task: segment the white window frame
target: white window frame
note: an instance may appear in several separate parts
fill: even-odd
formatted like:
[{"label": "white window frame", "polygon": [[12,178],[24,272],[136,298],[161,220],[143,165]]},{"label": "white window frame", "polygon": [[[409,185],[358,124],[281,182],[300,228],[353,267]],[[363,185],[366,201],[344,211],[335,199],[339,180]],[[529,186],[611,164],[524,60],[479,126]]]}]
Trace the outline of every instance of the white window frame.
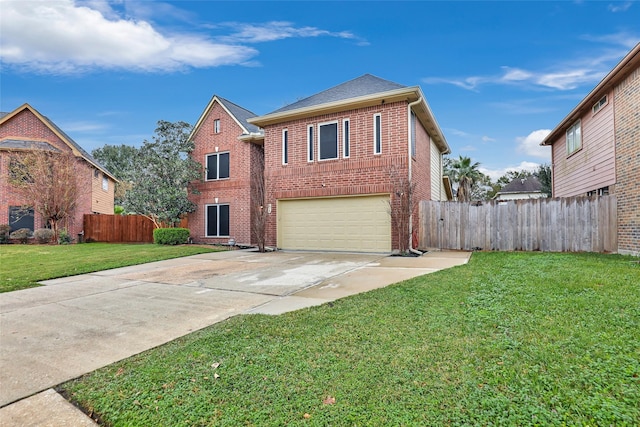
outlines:
[{"label": "white window frame", "polygon": [[374,155],[378,155],[382,154],[382,117],[381,113],[377,113],[373,115],[373,149]]},{"label": "white window frame", "polygon": [[[340,151],[339,147],[340,145],[339,132],[340,132],[339,127],[339,121],[335,120],[334,121],[324,122],[318,124],[317,136],[318,156],[318,161],[323,161],[334,160],[339,159],[340,155]],[[321,146],[322,142],[321,137],[322,134],[321,129],[322,126],[328,126],[331,125],[335,125],[336,131],[336,157],[322,158],[322,153]]]},{"label": "white window frame", "polygon": [[351,150],[350,129],[351,131],[350,123],[350,119],[346,118],[348,119],[343,119],[342,126],[342,148],[343,158],[349,158]]},{"label": "white window frame", "polygon": [[215,134],[219,134],[220,132],[220,119],[214,119],[214,132]]},{"label": "white window frame", "polygon": [[592,112],[594,115],[598,112],[604,107],[608,104],[608,97],[606,93],[603,97],[601,97],[599,101],[594,104],[592,108]]},{"label": "white window frame", "polygon": [[288,134],[288,129],[283,129],[282,132],[282,164],[287,166],[288,162],[289,153]]},{"label": "white window frame", "polygon": [[[231,226],[231,212],[229,203],[215,203],[211,204],[205,204],[205,227],[204,231],[205,237],[210,238],[226,238],[230,236]],[[228,211],[229,219],[228,217],[229,227],[229,234],[223,235],[220,234],[220,206],[228,206]],[[218,223],[216,228],[218,233],[217,235],[208,235],[209,223],[209,217],[208,213],[209,207],[217,207],[217,217]]]},{"label": "white window frame", "polygon": [[417,122],[416,124],[417,117],[416,114],[412,111],[411,110],[410,123],[410,143],[411,155],[414,159],[416,156],[417,150],[416,131]]},{"label": "white window frame", "polygon": [[[209,153],[205,155],[205,181],[209,182],[212,181],[217,181],[229,179],[231,174],[230,155],[230,151],[224,151],[220,152],[214,153]],[[229,176],[220,178],[220,156],[225,154],[229,155]],[[214,178],[209,178],[208,175],[208,163],[209,165],[208,158],[211,156],[216,156],[216,165],[217,176]]]},{"label": "white window frame", "polygon": [[579,118],[572,126],[567,129],[566,134],[566,141],[567,155],[570,155],[578,151],[582,148],[582,140],[581,121]]},{"label": "white window frame", "polygon": [[313,124],[307,126],[307,161],[309,162],[313,162],[314,160],[314,145],[315,127]]},{"label": "white window frame", "polygon": [[103,174],[102,179],[102,190],[107,191],[109,191],[109,187],[108,178],[105,174]]}]

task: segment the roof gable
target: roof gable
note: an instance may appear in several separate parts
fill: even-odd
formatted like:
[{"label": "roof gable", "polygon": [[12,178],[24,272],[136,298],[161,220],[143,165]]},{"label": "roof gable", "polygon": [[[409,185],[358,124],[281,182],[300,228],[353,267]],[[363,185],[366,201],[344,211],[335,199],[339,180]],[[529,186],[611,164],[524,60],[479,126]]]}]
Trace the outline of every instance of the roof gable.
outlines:
[{"label": "roof gable", "polygon": [[407,88],[405,86],[368,74],[359,77],[328,89],[293,103],[274,111],[268,114],[277,113],[315,106],[323,104],[335,102],[358,97],[366,96],[398,89]]},{"label": "roof gable", "polygon": [[[0,125],[6,123],[21,112],[26,110],[30,112],[42,123],[47,127],[67,145],[70,147],[74,155],[84,158],[86,161],[109,176],[113,180],[117,181],[114,175],[103,166],[68,135],[63,131],[52,121],[47,117],[42,115],[34,108],[27,103],[26,103],[9,114],[0,115]],[[14,141],[6,146],[15,145],[15,141],[18,139],[5,138],[5,141]],[[31,147],[38,147],[40,143],[34,144],[32,140]],[[29,144],[22,144],[22,149],[28,148]],[[28,143],[29,141],[24,142]]]},{"label": "roof gable", "polygon": [[262,130],[257,126],[248,122],[250,118],[256,117],[256,114],[228,100],[217,95],[214,95],[201,115],[193,128],[189,138],[192,139],[195,135],[202,125],[205,119],[215,104],[218,103],[241,128],[244,135],[257,134],[262,134]]}]

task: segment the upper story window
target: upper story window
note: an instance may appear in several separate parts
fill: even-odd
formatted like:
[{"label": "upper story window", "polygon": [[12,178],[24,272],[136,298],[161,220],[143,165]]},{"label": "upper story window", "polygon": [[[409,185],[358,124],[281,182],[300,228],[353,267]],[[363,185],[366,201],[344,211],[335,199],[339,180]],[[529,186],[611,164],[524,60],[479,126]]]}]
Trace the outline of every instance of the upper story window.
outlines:
[{"label": "upper story window", "polygon": [[411,112],[410,121],[411,125],[410,132],[411,156],[414,157],[416,156],[416,116],[414,112]]},{"label": "upper story window", "polygon": [[230,171],[229,153],[227,152],[225,153],[219,153],[211,154],[207,155],[206,160],[206,181],[214,180],[225,179],[230,177],[229,169]]},{"label": "upper story window", "polygon": [[288,148],[288,131],[289,130],[285,129],[282,132],[282,161],[283,165],[289,164],[288,163],[288,159],[289,155]]},{"label": "upper story window", "polygon": [[608,103],[608,100],[607,95],[604,95],[600,100],[593,105],[592,110],[593,114],[597,113],[598,111]]},{"label": "upper story window", "polygon": [[94,178],[98,178],[100,173],[98,169],[94,169],[93,174],[94,172]]},{"label": "upper story window", "polygon": [[220,133],[220,119],[215,119],[214,122],[214,133],[216,134]]},{"label": "upper story window", "polygon": [[307,160],[309,162],[313,162],[314,160],[314,126],[312,125],[308,125],[307,130],[307,149],[308,153]]},{"label": "upper story window", "polygon": [[319,159],[320,160],[338,159],[338,122],[330,122],[319,124],[319,139],[318,143]]},{"label": "upper story window", "polygon": [[566,139],[567,153],[568,155],[580,149],[582,140],[581,137],[581,121],[579,120],[567,130],[566,135]]},{"label": "upper story window", "polygon": [[374,127],[373,125],[374,133],[374,154],[382,154],[382,143],[381,120],[381,114],[375,114],[373,118],[374,118]]},{"label": "upper story window", "polygon": [[108,191],[109,189],[108,181],[108,177],[104,174],[103,173],[102,180],[102,188],[104,191]]},{"label": "upper story window", "polygon": [[343,157],[346,158],[350,157],[350,120],[348,119],[344,119],[343,122]]}]

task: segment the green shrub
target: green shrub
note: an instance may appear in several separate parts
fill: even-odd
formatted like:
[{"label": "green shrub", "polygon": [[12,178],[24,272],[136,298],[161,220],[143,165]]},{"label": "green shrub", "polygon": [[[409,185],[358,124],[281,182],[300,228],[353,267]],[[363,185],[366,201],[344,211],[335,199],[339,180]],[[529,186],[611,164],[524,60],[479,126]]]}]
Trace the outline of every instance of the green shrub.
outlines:
[{"label": "green shrub", "polygon": [[154,239],[154,243],[158,244],[169,245],[174,245],[183,244],[187,243],[190,233],[189,229],[183,228],[159,228],[154,230],[153,235]]},{"label": "green shrub", "polygon": [[58,244],[63,245],[70,244],[73,240],[71,236],[67,230],[65,229],[61,229],[58,234]]},{"label": "green shrub", "polygon": [[9,236],[11,240],[12,239],[19,240],[21,244],[26,244],[28,239],[33,235],[32,231],[30,229],[26,228],[22,228],[12,232]]},{"label": "green shrub", "polygon": [[54,231],[50,229],[45,228],[42,228],[35,230],[33,234],[34,237],[38,242],[39,243],[43,244],[50,243],[54,236]]},{"label": "green shrub", "polygon": [[10,225],[6,224],[0,224],[0,244],[5,244],[9,242]]}]

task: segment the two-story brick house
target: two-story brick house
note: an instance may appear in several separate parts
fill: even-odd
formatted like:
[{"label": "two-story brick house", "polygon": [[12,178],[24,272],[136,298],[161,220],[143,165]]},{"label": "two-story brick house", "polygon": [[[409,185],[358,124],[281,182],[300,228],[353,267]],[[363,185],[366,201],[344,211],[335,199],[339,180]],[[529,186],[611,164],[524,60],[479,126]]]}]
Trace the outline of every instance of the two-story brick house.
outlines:
[{"label": "two-story brick house", "polygon": [[540,144],[552,146],[553,197],[614,194],[617,199],[618,252],[623,253],[640,254],[640,42],[618,64],[555,128]]},{"label": "two-story brick house", "polygon": [[[450,150],[419,86],[408,87],[369,75],[364,75],[259,117],[251,118],[248,122],[264,130],[265,180],[267,199],[267,244],[285,249],[389,252],[398,246],[398,232],[392,230],[389,207],[390,200],[395,197],[390,175],[395,174],[415,183],[415,200],[446,200],[442,169],[442,156]],[[413,227],[418,228],[417,215],[413,215]]]},{"label": "two-story brick house", "polygon": [[255,187],[255,174],[261,179],[261,170],[263,162],[263,136],[261,130],[256,126],[246,121],[255,114],[221,97],[214,95],[196,123],[189,138],[196,144],[191,156],[203,165],[204,173],[202,181],[194,185],[199,193],[189,196],[197,205],[197,210],[189,215],[189,227],[194,241],[204,243],[227,243],[231,238],[240,244],[250,244],[256,241],[251,230],[253,207],[251,200]]},{"label": "two-story brick house", "polygon": [[9,180],[11,156],[30,150],[45,150],[57,152],[72,153],[77,160],[77,186],[79,190],[77,204],[73,217],[61,226],[67,229],[71,236],[76,237],[83,229],[83,215],[93,213],[114,214],[114,195],[115,177],[54,123],[27,103],[9,113],[0,113],[0,224],[9,224],[12,230],[25,227],[33,230],[47,226],[44,220],[28,206],[33,206],[33,200],[25,200],[12,185]]}]

